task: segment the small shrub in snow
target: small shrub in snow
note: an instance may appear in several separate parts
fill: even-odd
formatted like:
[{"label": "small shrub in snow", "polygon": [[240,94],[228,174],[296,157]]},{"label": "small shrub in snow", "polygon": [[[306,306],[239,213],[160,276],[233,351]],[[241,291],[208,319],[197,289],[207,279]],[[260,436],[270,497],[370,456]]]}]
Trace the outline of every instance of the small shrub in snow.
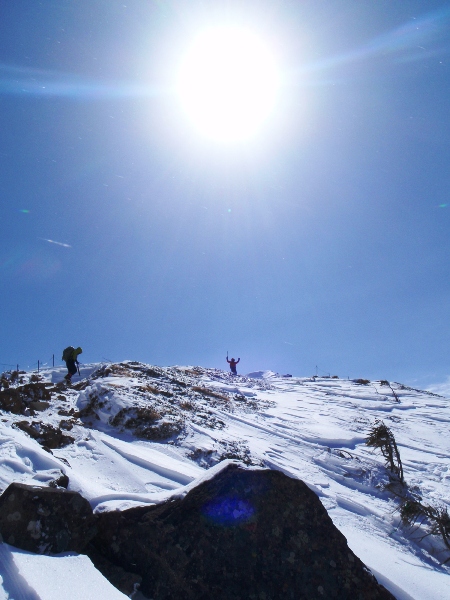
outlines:
[{"label": "small shrub in snow", "polygon": [[153,424],[161,418],[161,415],[154,406],[150,406],[148,407],[130,407],[122,409],[113,417],[109,421],[112,426],[124,426],[128,428],[134,428],[143,423],[149,424]]},{"label": "small shrub in snow", "polygon": [[19,377],[19,371],[15,370],[16,371],[12,371],[10,375],[10,382],[13,383],[17,381],[18,381]]},{"label": "small shrub in snow", "polygon": [[222,429],[225,427],[225,423],[219,418],[210,411],[208,410],[203,410],[195,413],[192,418],[192,422],[204,427],[211,429]]},{"label": "small shrub in snow", "polygon": [[192,389],[193,391],[205,396],[226,401],[230,400],[229,399],[227,395],[211,390],[207,388],[197,386],[193,386]]},{"label": "small shrub in snow", "polygon": [[153,425],[149,426],[141,424],[133,431],[136,436],[155,441],[162,440],[166,440],[181,433],[183,429],[183,422],[180,420],[162,420]]},{"label": "small shrub in snow", "polygon": [[133,372],[128,368],[128,365],[118,363],[120,364],[115,364],[103,365],[96,370],[92,375],[92,379],[105,378],[111,376],[111,375],[125,377],[133,377]]},{"label": "small shrub in snow", "polygon": [[369,433],[369,435],[366,439],[366,445],[372,447],[380,449],[386,461],[386,465],[389,470],[398,477],[401,483],[404,484],[403,473],[403,468],[398,448],[392,431],[381,421],[376,421]]},{"label": "small shrub in snow", "polygon": [[114,427],[120,426],[124,428],[132,430],[136,436],[150,440],[159,440],[166,439],[178,434],[182,431],[184,424],[183,419],[166,415],[163,418],[161,414],[153,405],[148,407],[130,407],[122,409],[113,417],[108,422]]},{"label": "small shrub in snow", "polygon": [[195,407],[193,403],[187,400],[183,400],[185,401],[181,401],[179,405],[181,409],[186,410],[192,411]]},{"label": "small shrub in snow", "polygon": [[[442,538],[446,547],[450,550],[450,516],[446,507],[442,506],[435,507],[430,505],[426,505],[415,499],[407,499],[402,505],[400,511],[401,519],[405,525],[412,526],[417,523],[424,524],[427,520],[430,525],[430,533],[436,535],[440,535]],[[446,562],[450,561],[450,558],[445,561]]]},{"label": "small shrub in snow", "polygon": [[169,391],[165,390],[149,385],[145,385],[143,386],[139,386],[139,391],[145,392],[154,395],[162,395],[166,397],[172,397],[173,393]]},{"label": "small shrub in snow", "polygon": [[[388,380],[381,380],[380,383],[381,386],[388,386],[391,390],[396,402],[400,403],[400,399],[394,390]],[[400,389],[404,389],[402,385]]]}]

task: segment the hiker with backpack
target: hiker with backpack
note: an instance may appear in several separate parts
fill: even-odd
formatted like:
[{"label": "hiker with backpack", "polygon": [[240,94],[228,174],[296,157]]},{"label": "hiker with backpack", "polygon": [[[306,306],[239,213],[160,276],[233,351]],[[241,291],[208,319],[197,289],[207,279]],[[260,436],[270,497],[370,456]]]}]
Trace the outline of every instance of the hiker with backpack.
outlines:
[{"label": "hiker with backpack", "polygon": [[63,352],[62,359],[66,364],[68,371],[67,375],[63,378],[68,382],[72,381],[71,380],[72,376],[78,372],[79,374],[79,366],[78,357],[82,352],[82,348],[80,347],[75,348],[71,346],[65,348]]},{"label": "hiker with backpack", "polygon": [[239,357],[237,361],[233,358],[232,357],[230,361],[228,358],[228,354],[226,358],[226,359],[230,366],[231,373],[234,375],[237,375],[236,366],[239,363],[240,359]]}]

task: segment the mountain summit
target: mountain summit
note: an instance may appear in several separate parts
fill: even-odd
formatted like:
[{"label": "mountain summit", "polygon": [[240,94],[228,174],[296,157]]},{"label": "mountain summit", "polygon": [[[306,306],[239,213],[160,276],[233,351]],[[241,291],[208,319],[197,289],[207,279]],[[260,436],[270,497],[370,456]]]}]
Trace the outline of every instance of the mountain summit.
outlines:
[{"label": "mountain summit", "polygon": [[[115,364],[83,365],[80,378],[68,387],[63,381],[64,369],[50,369],[37,374],[10,372],[2,375],[0,394],[0,492],[13,482],[40,486],[65,487],[87,499],[95,515],[147,508],[183,498],[229,464],[240,463],[244,469],[277,471],[304,482],[316,495],[352,550],[396,598],[445,599],[447,592],[449,550],[442,536],[432,534],[434,524],[424,516],[411,528],[401,522],[400,510],[405,501],[412,498],[422,506],[445,508],[450,504],[450,487],[448,427],[450,420],[448,399],[393,382],[310,377],[306,378],[281,376],[267,370],[236,377],[224,371],[199,367],[158,367],[130,361]],[[55,558],[25,553],[2,541],[2,564],[16,564],[16,570],[0,568],[5,594],[18,594],[24,579],[37,592],[48,584],[55,592],[61,566]],[[395,437],[403,464],[405,486],[386,468],[384,454],[365,445],[370,429],[383,421]],[[67,557],[75,566],[79,560],[99,587],[110,585],[84,556]],[[79,599],[79,589],[63,594],[71,600]],[[20,569],[21,580],[13,574]],[[47,560],[45,571],[40,565]],[[101,590],[95,597],[102,600]]]}]

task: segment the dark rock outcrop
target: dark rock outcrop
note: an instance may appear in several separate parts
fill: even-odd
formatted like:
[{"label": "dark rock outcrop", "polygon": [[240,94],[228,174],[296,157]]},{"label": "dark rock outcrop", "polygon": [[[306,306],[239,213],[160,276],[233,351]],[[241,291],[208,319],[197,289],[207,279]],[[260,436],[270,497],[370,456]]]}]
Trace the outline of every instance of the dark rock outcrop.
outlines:
[{"label": "dark rock outcrop", "polygon": [[50,403],[45,401],[41,401],[37,400],[39,401],[31,401],[28,406],[34,413],[34,411],[38,411],[38,412],[46,410],[50,405]]},{"label": "dark rock outcrop", "polygon": [[22,398],[19,392],[14,388],[7,388],[0,391],[0,409],[15,414],[23,414],[27,408],[27,406],[25,402]]},{"label": "dark rock outcrop", "polygon": [[49,486],[55,488],[62,488],[60,487],[67,489],[69,484],[69,478],[65,473],[61,472],[61,476],[49,482]]},{"label": "dark rock outcrop", "polygon": [[347,545],[345,537],[337,530],[318,498],[302,481],[292,479],[277,471],[241,469],[236,465],[230,465],[214,477],[191,490],[185,498],[150,507],[140,507],[121,512],[101,513],[98,517],[98,533],[87,551],[95,564],[98,554],[124,570],[142,576],[142,592],[155,600],[181,598],[188,600],[270,600],[335,598],[341,600],[392,600],[393,596],[381,586]]},{"label": "dark rock outcrop", "polygon": [[22,430],[40,443],[45,449],[55,449],[64,447],[74,442],[74,438],[63,433],[60,428],[56,428],[48,424],[42,423],[38,421],[34,421],[30,423],[27,421],[19,421],[13,425]]},{"label": "dark rock outcrop", "polygon": [[41,554],[58,553],[66,551],[82,552],[96,532],[95,521],[90,504],[79,493],[59,488],[31,486],[13,482],[0,497],[0,533],[4,542],[25,550]]},{"label": "dark rock outcrop", "polygon": [[47,401],[51,399],[51,393],[49,388],[53,388],[53,384],[47,383],[38,382],[34,382],[20,386],[16,388],[23,398],[36,401],[40,401],[42,400]]},{"label": "dark rock outcrop", "polygon": [[4,390],[0,390],[0,409],[16,414],[25,414],[28,409],[35,411],[44,410],[49,407],[48,401],[51,400],[51,394],[52,384],[39,382],[31,383],[16,387],[10,387],[6,379],[3,383]]}]

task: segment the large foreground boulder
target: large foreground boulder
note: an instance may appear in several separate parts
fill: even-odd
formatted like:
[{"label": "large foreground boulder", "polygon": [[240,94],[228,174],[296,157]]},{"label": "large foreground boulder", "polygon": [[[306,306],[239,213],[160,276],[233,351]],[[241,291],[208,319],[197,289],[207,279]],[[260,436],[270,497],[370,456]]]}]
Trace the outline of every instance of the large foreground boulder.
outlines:
[{"label": "large foreground boulder", "polygon": [[38,553],[59,553],[65,551],[81,552],[86,546],[95,534],[95,520],[89,502],[78,493],[59,488],[31,486],[19,483],[12,483],[0,497],[0,533],[4,542],[22,549]]},{"label": "large foreground boulder", "polygon": [[336,528],[318,498],[304,483],[273,470],[247,470],[231,464],[212,479],[191,490],[185,498],[150,507],[140,507],[121,512],[101,513],[98,517],[98,533],[92,543],[92,561],[97,553],[128,572],[136,573],[142,577],[141,591],[154,600],[182,599],[187,600],[291,600],[332,598],[342,600],[392,600],[393,596],[381,586],[349,548],[344,537]]}]

